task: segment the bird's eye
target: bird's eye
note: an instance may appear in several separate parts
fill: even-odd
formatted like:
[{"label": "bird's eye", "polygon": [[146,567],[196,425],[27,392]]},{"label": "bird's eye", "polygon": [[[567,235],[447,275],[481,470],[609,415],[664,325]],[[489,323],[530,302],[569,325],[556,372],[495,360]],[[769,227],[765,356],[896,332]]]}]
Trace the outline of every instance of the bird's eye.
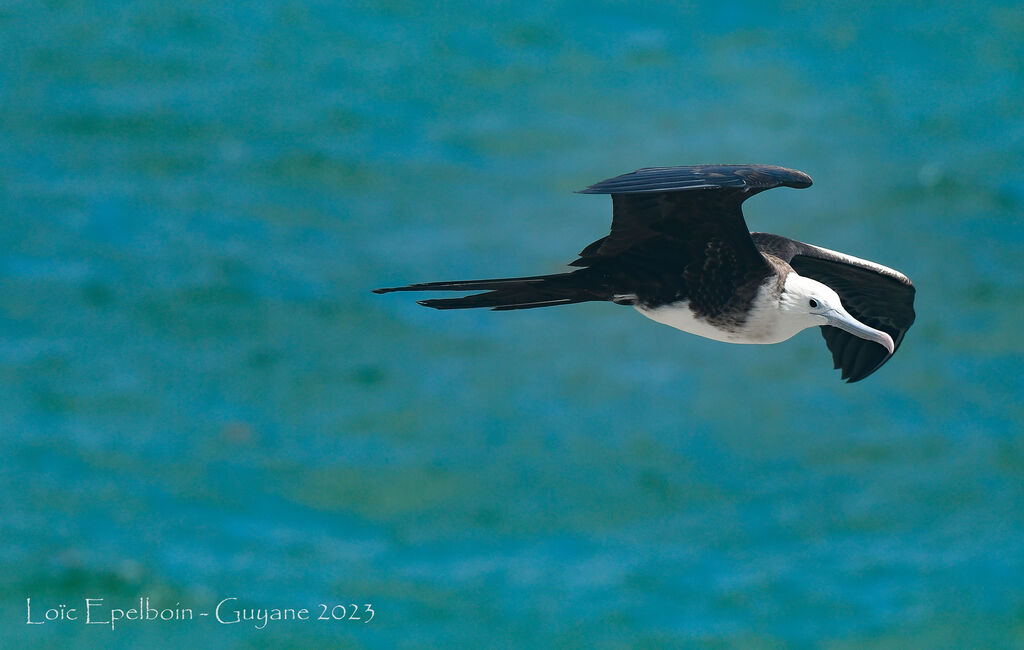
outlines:
[{"label": "bird's eye", "polygon": [[809,306],[812,308],[817,308],[819,305],[818,301],[812,298],[809,301]]}]

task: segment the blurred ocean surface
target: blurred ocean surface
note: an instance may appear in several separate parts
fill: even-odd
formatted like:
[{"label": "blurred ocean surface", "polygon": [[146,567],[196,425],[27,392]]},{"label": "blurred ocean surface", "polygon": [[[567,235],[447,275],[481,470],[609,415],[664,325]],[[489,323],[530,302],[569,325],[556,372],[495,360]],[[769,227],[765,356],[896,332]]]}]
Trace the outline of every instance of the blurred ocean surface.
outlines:
[{"label": "blurred ocean surface", "polygon": [[[216,3],[138,2],[12,2],[0,7],[0,645],[261,645],[646,646],[1011,647],[1024,647],[1024,346],[1021,342],[1024,296],[1024,11],[1019,3],[731,3],[720,5],[661,3]],[[918,285],[917,321],[896,358],[867,382],[843,384],[816,330],[774,347],[730,346],[685,335],[608,303],[509,313],[426,311],[407,295],[374,296],[369,289],[399,283],[554,272],[608,228],[610,200],[571,192],[636,167],[719,162],[773,163],[810,172],[812,189],[769,191],[746,204],[749,225],[876,260],[906,272]],[[143,595],[160,606],[210,611],[220,598],[236,596],[240,607],[315,607],[320,603],[372,603],[374,621],[218,625],[212,621],[26,625],[26,604],[83,606],[85,596],[126,608]]]}]

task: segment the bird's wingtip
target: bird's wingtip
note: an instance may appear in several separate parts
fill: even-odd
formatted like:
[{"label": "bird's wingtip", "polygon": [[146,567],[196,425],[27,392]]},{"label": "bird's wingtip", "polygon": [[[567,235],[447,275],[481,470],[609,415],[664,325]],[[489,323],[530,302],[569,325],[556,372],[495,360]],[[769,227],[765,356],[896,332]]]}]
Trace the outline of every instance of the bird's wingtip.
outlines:
[{"label": "bird's wingtip", "polygon": [[798,170],[791,170],[794,174],[795,180],[793,181],[791,186],[798,189],[803,189],[813,185],[813,181],[809,175]]}]

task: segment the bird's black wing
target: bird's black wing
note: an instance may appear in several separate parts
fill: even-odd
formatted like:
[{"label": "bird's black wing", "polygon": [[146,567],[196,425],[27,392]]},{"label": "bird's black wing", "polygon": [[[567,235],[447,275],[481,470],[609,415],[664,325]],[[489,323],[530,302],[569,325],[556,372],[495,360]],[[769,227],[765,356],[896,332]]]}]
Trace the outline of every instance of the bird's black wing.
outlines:
[{"label": "bird's black wing", "polygon": [[801,172],[774,166],[752,165],[705,165],[699,166],[642,169],[595,184],[580,193],[612,194],[614,214],[610,234],[586,247],[572,266],[591,267],[607,274],[620,293],[636,294],[638,303],[661,304],[687,299],[695,312],[712,319],[751,301],[758,286],[772,271],[752,241],[740,208],[743,200],[761,191],[780,186],[802,188],[811,185],[811,179]]},{"label": "bird's black wing", "polygon": [[[904,274],[879,264],[783,237],[764,233],[752,233],[752,237],[760,250],[780,258],[789,263],[798,274],[823,282],[836,291],[848,312],[863,323],[889,333],[898,349],[905,334],[916,318],[913,306],[916,289]],[[835,368],[842,370],[842,378],[852,383],[865,378],[877,370],[892,356],[881,346],[834,327],[825,325],[821,327],[824,338],[833,356]]]}]

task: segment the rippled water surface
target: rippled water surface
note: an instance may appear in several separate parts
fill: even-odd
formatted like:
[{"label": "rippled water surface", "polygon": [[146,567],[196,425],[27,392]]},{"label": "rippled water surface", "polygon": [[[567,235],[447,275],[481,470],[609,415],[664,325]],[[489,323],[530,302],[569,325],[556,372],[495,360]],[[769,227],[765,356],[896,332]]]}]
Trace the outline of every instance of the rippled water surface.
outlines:
[{"label": "rippled water surface", "polygon": [[[14,2],[0,12],[0,645],[347,645],[352,647],[641,646],[1019,647],[1024,644],[1024,347],[1021,343],[1024,180],[1024,12],[1016,3],[864,3],[831,9],[800,2],[678,6],[674,3],[209,3]],[[609,303],[509,313],[426,311],[405,294],[374,296],[368,289],[397,283],[554,272],[608,228],[611,202],[571,191],[639,166],[756,161],[804,169],[816,180],[812,189],[768,191],[745,206],[750,225],[901,268],[918,285],[917,321],[894,360],[863,383],[844,385],[814,330],[775,347],[730,346],[681,334]],[[69,621],[27,625],[26,606],[84,608],[86,597],[127,609],[142,596],[161,608],[194,608],[194,621],[126,621],[115,628]],[[217,624],[212,608],[228,596],[242,609],[371,603],[374,620]]]}]

